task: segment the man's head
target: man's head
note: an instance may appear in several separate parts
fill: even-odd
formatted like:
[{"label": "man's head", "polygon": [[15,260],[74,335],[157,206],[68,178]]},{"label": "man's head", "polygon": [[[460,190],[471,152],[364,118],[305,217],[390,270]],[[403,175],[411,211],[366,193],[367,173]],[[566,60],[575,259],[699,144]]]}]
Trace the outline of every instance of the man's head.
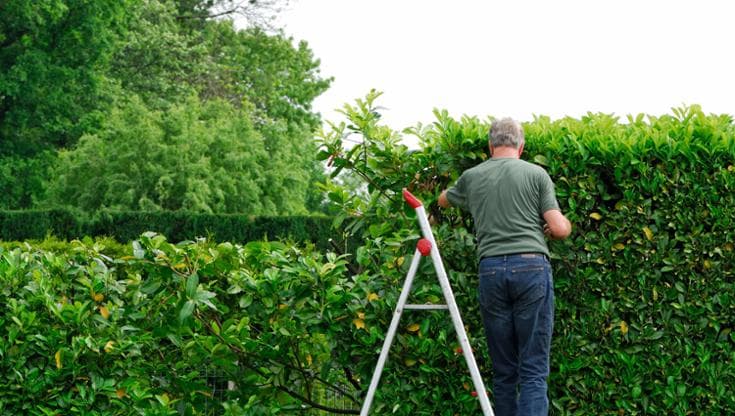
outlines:
[{"label": "man's head", "polygon": [[515,150],[519,158],[525,143],[525,137],[521,124],[511,118],[503,118],[492,123],[489,134],[489,142],[491,153],[495,154],[501,147],[504,154],[511,150]]}]

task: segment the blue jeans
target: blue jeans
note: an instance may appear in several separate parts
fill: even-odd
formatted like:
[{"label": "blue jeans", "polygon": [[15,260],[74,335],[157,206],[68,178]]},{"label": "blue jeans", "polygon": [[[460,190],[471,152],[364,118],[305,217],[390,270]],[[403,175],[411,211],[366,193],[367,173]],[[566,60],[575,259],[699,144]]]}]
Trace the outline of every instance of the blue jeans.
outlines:
[{"label": "blue jeans", "polygon": [[546,380],[549,374],[550,343],[553,329],[554,297],[552,273],[548,258],[539,254],[518,254],[485,258],[479,264],[479,298],[484,327],[494,371],[493,388],[495,414],[499,416],[524,416],[547,415],[549,404]]}]

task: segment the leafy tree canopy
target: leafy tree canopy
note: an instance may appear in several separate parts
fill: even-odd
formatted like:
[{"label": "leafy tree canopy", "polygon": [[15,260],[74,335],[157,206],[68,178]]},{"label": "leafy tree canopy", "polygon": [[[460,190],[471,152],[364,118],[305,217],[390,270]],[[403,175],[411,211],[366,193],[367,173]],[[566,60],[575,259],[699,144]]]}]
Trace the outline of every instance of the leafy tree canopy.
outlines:
[{"label": "leafy tree canopy", "polygon": [[125,210],[186,210],[210,212],[248,212],[256,215],[275,212],[274,204],[262,198],[264,181],[259,174],[267,160],[262,138],[254,129],[242,112],[221,101],[211,101],[203,104],[193,97],[165,112],[148,109],[136,96],[127,103],[111,112],[99,134],[83,136],[74,151],[61,151],[55,177],[49,187],[49,202],[60,205],[70,200],[85,211],[107,208]]},{"label": "leafy tree canopy", "polygon": [[[246,207],[257,212],[302,212],[319,204],[317,199],[307,200],[306,191],[321,175],[312,134],[320,119],[311,109],[311,101],[328,88],[331,80],[320,77],[319,64],[305,43],[296,44],[281,33],[259,29],[285,1],[246,2],[203,0],[174,1],[164,0],[113,2],[87,2],[72,0],[47,0],[33,3],[12,1],[5,6],[0,21],[0,154],[8,174],[0,180],[0,189],[16,189],[19,183],[13,176],[32,178],[17,191],[0,200],[3,207],[19,208],[60,202],[88,210],[104,206],[132,209],[185,209],[230,213]],[[171,190],[173,196],[165,196],[166,176],[136,181],[83,173],[92,155],[105,155],[111,167],[91,169],[98,175],[117,174],[115,158],[125,155],[131,160],[146,160],[152,174],[175,171],[182,161],[175,158],[201,146],[235,146],[227,140],[241,140],[235,154],[243,159],[230,168],[234,177],[251,177],[255,186],[234,192],[256,196],[260,201],[244,203],[238,196],[203,196],[209,192],[200,186],[195,195]],[[200,122],[226,117],[239,118],[192,134],[176,134],[161,125],[191,126],[194,121],[177,118],[184,108],[206,115]],[[162,137],[182,139],[166,142],[166,151],[142,155],[143,148],[127,144],[141,138],[153,139]],[[76,186],[62,178],[93,178],[105,192],[71,192]],[[210,189],[226,190],[233,185],[226,176],[205,172]],[[44,197],[43,180],[55,162],[55,151],[62,150],[62,159],[53,171],[57,176],[49,180],[48,197]],[[237,14],[247,17],[250,28],[238,31],[231,20],[220,18]],[[81,199],[57,196],[67,191]],[[220,134],[222,126],[230,126],[232,132]],[[110,148],[112,142],[131,154]],[[204,173],[206,163],[196,167]],[[212,108],[222,113],[211,115]],[[44,149],[53,151],[39,156]],[[140,138],[129,132],[141,132]]]},{"label": "leafy tree canopy", "polygon": [[100,118],[99,110],[104,109],[105,85],[104,69],[116,47],[116,39],[124,31],[125,11],[134,3],[127,0],[103,0],[91,2],[82,0],[44,0],[34,1],[10,0],[2,4],[0,16],[0,154],[18,154],[26,156],[42,149],[69,145]]}]

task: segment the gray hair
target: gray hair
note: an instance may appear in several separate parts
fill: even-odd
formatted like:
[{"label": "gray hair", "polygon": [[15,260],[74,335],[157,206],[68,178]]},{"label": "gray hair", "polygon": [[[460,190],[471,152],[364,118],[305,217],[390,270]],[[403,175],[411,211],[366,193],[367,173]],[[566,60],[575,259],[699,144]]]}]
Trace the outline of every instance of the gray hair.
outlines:
[{"label": "gray hair", "polygon": [[494,147],[501,147],[505,146],[512,147],[517,149],[524,144],[525,139],[523,129],[520,123],[510,118],[503,118],[492,123],[489,134],[489,138],[490,144]]}]

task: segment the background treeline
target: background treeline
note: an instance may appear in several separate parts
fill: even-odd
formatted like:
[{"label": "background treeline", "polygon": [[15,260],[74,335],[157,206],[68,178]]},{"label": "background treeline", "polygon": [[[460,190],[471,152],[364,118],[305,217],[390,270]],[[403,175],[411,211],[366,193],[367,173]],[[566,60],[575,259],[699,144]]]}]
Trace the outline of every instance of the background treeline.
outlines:
[{"label": "background treeline", "polygon": [[[244,212],[253,215],[303,215],[320,209],[320,195],[307,191],[323,174],[315,159],[314,131],[320,119],[311,109],[313,99],[328,88],[331,79],[320,77],[318,63],[305,43],[298,44],[267,25],[285,1],[184,0],[42,0],[36,1],[8,0],[0,8],[0,209],[21,209],[66,206],[89,212],[104,208],[116,210],[181,210],[212,213]],[[237,31],[231,17],[248,27]]]}]

